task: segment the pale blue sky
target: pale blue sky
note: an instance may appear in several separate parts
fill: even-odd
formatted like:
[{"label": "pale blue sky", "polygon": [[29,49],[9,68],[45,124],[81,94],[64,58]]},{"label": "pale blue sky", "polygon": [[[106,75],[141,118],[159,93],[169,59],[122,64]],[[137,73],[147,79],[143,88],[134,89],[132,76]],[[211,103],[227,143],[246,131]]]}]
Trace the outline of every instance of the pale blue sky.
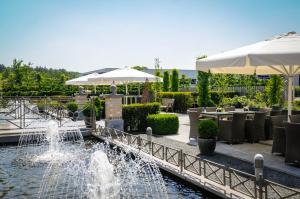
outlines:
[{"label": "pale blue sky", "polygon": [[95,0],[43,0],[0,0],[0,63],[10,65],[15,58],[38,65],[83,72],[108,67],[120,67],[138,65],[153,67],[155,57],[159,57],[163,68],[175,68],[195,69],[195,58],[199,55],[205,54],[209,55],[256,42],[283,33],[291,31],[300,32],[300,1],[296,0],[172,0],[109,0],[105,1]]}]

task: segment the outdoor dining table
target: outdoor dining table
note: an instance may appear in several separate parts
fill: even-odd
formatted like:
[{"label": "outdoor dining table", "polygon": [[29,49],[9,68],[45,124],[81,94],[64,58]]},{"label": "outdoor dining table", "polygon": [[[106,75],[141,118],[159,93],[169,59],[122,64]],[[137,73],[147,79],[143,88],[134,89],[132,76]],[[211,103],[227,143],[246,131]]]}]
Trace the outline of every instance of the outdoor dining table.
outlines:
[{"label": "outdoor dining table", "polygon": [[247,115],[251,115],[255,114],[255,111],[244,111],[236,110],[236,111],[220,112],[202,112],[201,114],[202,116],[216,118],[217,120],[217,124],[219,127],[219,122],[220,118],[231,116],[234,114],[232,113],[246,113]]},{"label": "outdoor dining table", "polygon": [[219,122],[220,118],[227,116],[230,116],[234,113],[226,112],[202,112],[201,115],[207,117],[216,118],[217,120],[217,124],[219,127]]}]

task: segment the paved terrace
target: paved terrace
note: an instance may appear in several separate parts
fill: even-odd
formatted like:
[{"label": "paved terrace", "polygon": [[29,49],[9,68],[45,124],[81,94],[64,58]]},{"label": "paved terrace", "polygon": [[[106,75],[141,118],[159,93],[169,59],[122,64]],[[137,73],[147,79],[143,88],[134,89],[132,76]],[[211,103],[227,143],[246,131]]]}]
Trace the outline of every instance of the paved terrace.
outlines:
[{"label": "paved terrace", "polygon": [[[170,146],[170,147],[182,149],[186,152],[192,155],[198,156],[201,158],[209,159],[209,160],[250,173],[254,174],[253,163],[253,159],[255,154],[259,153],[263,155],[265,159],[265,177],[273,181],[283,184],[287,186],[296,188],[300,190],[300,167],[297,167],[285,164],[284,157],[271,154],[272,141],[266,141],[262,143],[256,143],[252,144],[250,143],[236,144],[232,145],[221,142],[217,142],[216,151],[215,155],[210,157],[205,156],[205,157],[199,155],[199,151],[198,146],[192,146],[188,144],[189,140],[189,119],[187,114],[177,114],[179,118],[179,131],[177,135],[157,136],[153,136],[153,141],[159,143]],[[145,134],[141,134],[141,136],[146,136]]]}]

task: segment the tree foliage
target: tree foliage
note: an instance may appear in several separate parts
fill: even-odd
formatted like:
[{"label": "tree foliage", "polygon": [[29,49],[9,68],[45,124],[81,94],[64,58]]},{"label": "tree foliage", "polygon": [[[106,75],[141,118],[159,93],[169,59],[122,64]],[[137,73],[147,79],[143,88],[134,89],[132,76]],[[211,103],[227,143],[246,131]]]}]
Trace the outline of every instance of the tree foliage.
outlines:
[{"label": "tree foliage", "polygon": [[169,71],[164,71],[163,80],[163,91],[167,92],[168,90],[169,92],[170,86],[170,78]]},{"label": "tree foliage", "polygon": [[179,73],[177,69],[173,69],[172,71],[171,82],[171,90],[174,92],[178,91],[179,85]]},{"label": "tree foliage", "polygon": [[182,74],[180,79],[179,82],[179,87],[183,89],[189,88],[189,87],[191,83],[191,78],[187,78],[185,74]]},{"label": "tree foliage", "polygon": [[134,66],[130,68],[137,70],[142,71],[149,68],[146,68],[148,67],[142,66],[136,65],[138,66]]},{"label": "tree foliage", "polygon": [[198,105],[202,107],[204,107],[208,106],[210,102],[209,87],[209,78],[210,74],[205,72],[199,71],[197,76],[198,82],[197,87],[199,95],[198,96]]},{"label": "tree foliage", "polygon": [[1,83],[1,91],[3,95],[49,95],[68,94],[73,93],[78,90],[77,87],[65,85],[65,81],[79,76],[79,73],[73,72],[68,72],[63,69],[56,69],[41,67],[32,67],[30,63],[26,64],[21,60],[13,60],[13,64],[9,67],[5,67],[0,71]]},{"label": "tree foliage", "polygon": [[277,75],[272,75],[270,79],[268,81],[266,87],[266,91],[267,101],[268,105],[272,106],[273,105],[282,105],[283,101],[282,99],[283,95],[283,80],[281,76]]}]

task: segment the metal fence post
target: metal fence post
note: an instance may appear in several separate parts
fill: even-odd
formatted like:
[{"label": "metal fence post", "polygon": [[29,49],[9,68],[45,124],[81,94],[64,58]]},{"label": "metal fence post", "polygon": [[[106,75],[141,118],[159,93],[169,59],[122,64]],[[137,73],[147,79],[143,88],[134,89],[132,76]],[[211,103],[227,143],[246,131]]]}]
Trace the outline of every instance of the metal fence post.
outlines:
[{"label": "metal fence post", "polygon": [[152,128],[151,127],[147,127],[146,131],[147,137],[149,148],[149,154],[152,155]]},{"label": "metal fence post", "polygon": [[93,131],[97,130],[96,129],[96,109],[95,111],[96,106],[95,108],[95,102],[94,104],[95,101],[93,97],[92,96],[91,101],[92,105],[91,103],[92,107],[92,114],[91,121],[92,119],[91,123]]},{"label": "metal fence post", "polygon": [[141,150],[141,137],[139,135],[137,138],[138,149]]},{"label": "metal fence post", "polygon": [[258,185],[257,190],[258,188],[258,198],[261,199],[263,198],[263,181],[264,183],[263,175],[264,161],[264,157],[260,154],[256,154],[254,157],[254,166],[255,170],[256,184]]},{"label": "metal fence post", "polygon": [[183,170],[183,165],[184,167],[183,163],[184,159],[183,161],[183,150],[181,149],[179,154],[180,164],[180,171],[182,174]]}]

